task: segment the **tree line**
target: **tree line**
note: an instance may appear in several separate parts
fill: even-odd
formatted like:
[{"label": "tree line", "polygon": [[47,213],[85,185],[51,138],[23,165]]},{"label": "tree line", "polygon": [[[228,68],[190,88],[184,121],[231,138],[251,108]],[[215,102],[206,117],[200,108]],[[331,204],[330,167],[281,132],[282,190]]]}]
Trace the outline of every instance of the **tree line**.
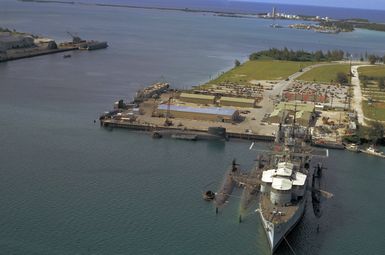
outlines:
[{"label": "tree line", "polygon": [[302,50],[293,51],[295,50],[290,50],[285,47],[284,49],[270,48],[272,49],[256,52],[249,55],[249,60],[256,60],[266,58],[277,60],[296,61],[314,61],[318,62],[327,61],[339,61],[344,59],[345,52],[341,50],[329,50],[325,52],[319,50],[314,52],[310,52]]},{"label": "tree line", "polygon": [[[385,56],[381,57],[376,55],[371,54],[373,55],[369,55],[367,58],[370,63],[370,64],[374,64],[378,62],[380,62],[385,63]],[[361,58],[361,61],[363,61],[363,58]]]},{"label": "tree line", "polygon": [[[294,51],[289,49],[285,47],[284,49],[270,48],[269,50],[265,50],[253,53],[249,55],[249,60],[267,59],[266,58],[277,60],[296,61],[322,62],[335,61],[339,61],[350,58],[351,54],[342,50],[331,50],[325,51],[319,50],[312,52],[301,50]],[[360,61],[368,60],[371,64],[380,63],[385,63],[385,55],[381,57],[373,54],[369,55],[365,52],[365,58],[361,53]]]},{"label": "tree line", "polygon": [[335,27],[345,32],[350,32],[354,31],[354,27],[352,23],[341,21],[321,21],[320,24],[321,26],[330,27]]}]

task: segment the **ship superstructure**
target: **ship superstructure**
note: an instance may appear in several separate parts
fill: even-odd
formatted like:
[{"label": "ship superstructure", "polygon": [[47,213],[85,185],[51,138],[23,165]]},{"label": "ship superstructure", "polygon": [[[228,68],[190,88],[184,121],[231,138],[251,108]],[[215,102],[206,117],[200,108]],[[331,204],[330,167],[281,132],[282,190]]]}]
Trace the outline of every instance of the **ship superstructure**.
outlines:
[{"label": "ship superstructure", "polygon": [[[251,173],[255,172],[253,177],[250,173],[247,177],[233,177],[239,183],[244,183],[245,191],[249,190],[246,195],[251,196],[253,192],[259,194],[258,207],[257,213],[259,214],[269,245],[271,254],[275,251],[279,245],[300,220],[304,213],[307,201],[307,191],[313,191],[311,180],[311,176],[310,165],[312,157],[316,156],[321,157],[328,157],[328,150],[310,148],[308,128],[294,125],[284,126],[280,125],[275,141],[270,151],[265,151],[260,155],[260,159]],[[253,187],[259,192],[257,192],[249,187]]]},{"label": "ship superstructure", "polygon": [[[312,195],[332,196],[331,194],[314,187],[315,178],[320,178],[323,167],[319,164],[315,172],[309,170],[312,157],[328,157],[328,151],[324,149],[315,149],[310,147],[309,131],[306,127],[297,126],[295,124],[288,126],[280,126],[276,138],[271,150],[265,150],[259,154],[259,158],[257,163],[249,173],[242,172],[238,167],[227,176],[228,181],[244,188],[241,198],[240,215],[239,220],[241,223],[245,212],[253,199],[258,201],[258,209],[255,211],[259,214],[269,246],[272,255],[279,245],[285,238],[301,219],[305,211],[307,200],[307,191],[311,191]],[[228,198],[231,191],[224,191],[223,187],[216,194],[218,198],[213,198],[214,200],[219,199],[224,197]],[[216,211],[218,214],[218,203],[216,203]],[[318,209],[317,213],[320,214],[319,209],[319,204],[316,205]]]},{"label": "ship superstructure", "polygon": [[303,214],[306,203],[306,194],[308,178],[308,171],[303,168],[302,162],[287,160],[283,160],[274,168],[263,171],[260,188],[259,214],[262,221],[271,251],[272,253],[277,248],[279,244],[300,219]]}]

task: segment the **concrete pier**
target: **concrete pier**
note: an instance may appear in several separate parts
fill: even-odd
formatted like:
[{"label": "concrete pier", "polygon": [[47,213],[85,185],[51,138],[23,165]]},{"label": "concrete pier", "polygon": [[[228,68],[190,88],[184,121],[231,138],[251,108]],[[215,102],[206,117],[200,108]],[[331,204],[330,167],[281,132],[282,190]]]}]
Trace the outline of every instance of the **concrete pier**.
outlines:
[{"label": "concrete pier", "polygon": [[21,51],[15,52],[11,54],[7,54],[5,57],[1,58],[0,57],[0,62],[4,62],[9,61],[21,59],[25,58],[29,58],[39,56],[64,52],[76,50],[78,50],[78,48],[74,47],[70,47],[68,48],[48,49],[41,49],[31,50]]},{"label": "concrete pier", "polygon": [[[178,133],[185,132],[189,134],[195,134],[202,137],[208,136],[208,130],[202,129],[190,129],[174,127],[158,126],[149,124],[145,124],[133,122],[133,123],[125,121],[110,119],[101,119],[99,124],[103,127],[110,128],[118,128],[134,130],[138,130],[148,132],[161,131],[165,131]],[[272,141],[274,141],[275,137],[271,135],[264,135],[236,132],[227,132],[227,137],[230,138],[249,140]]]}]

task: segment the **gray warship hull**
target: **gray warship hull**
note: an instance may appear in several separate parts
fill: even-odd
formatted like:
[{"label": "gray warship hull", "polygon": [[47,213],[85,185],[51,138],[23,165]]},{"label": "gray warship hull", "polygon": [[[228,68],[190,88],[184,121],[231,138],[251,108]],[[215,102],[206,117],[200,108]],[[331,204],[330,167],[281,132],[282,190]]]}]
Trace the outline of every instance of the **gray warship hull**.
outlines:
[{"label": "gray warship hull", "polygon": [[298,204],[298,208],[291,218],[284,222],[277,224],[274,223],[265,218],[264,214],[263,216],[261,204],[259,210],[259,214],[269,245],[271,255],[274,253],[279,245],[290,232],[295,228],[302,218],[304,214],[306,205],[306,198]]}]

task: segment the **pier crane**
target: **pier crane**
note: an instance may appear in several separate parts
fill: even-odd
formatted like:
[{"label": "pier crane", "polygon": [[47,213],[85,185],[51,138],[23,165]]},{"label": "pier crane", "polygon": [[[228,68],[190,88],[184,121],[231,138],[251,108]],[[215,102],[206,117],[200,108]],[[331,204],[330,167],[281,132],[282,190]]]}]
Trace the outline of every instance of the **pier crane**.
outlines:
[{"label": "pier crane", "polygon": [[82,39],[78,36],[73,34],[68,31],[67,30],[67,34],[71,36],[72,37],[72,41],[74,44],[79,43],[85,42],[86,41]]},{"label": "pier crane", "polygon": [[167,107],[166,118],[164,124],[164,126],[173,126],[173,122],[170,119],[170,109],[171,101],[173,98],[171,95],[168,100]]}]

